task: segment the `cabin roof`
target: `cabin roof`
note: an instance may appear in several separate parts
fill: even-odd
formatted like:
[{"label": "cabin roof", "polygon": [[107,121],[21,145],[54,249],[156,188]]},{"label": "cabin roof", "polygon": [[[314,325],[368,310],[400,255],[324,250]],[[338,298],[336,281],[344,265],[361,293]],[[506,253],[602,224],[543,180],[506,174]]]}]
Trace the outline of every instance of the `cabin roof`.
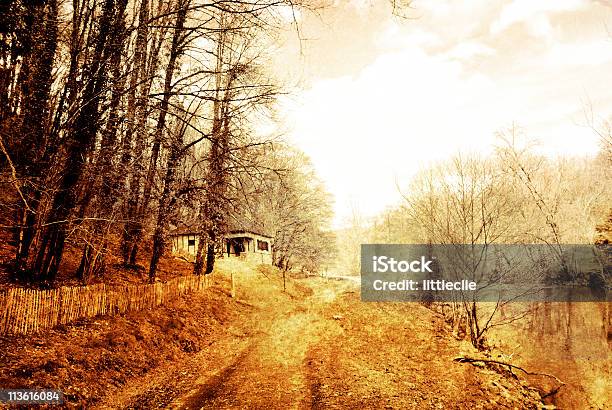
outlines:
[{"label": "cabin roof", "polygon": [[[187,227],[179,228],[170,231],[170,235],[173,236],[199,235],[201,233],[193,228]],[[253,235],[263,237],[268,239],[272,239],[272,236],[259,232],[251,230],[230,230],[227,234],[233,235],[238,235],[242,234],[247,235]]]},{"label": "cabin roof", "polygon": [[228,232],[228,234],[235,235],[243,234],[248,235],[250,234],[253,235],[264,237],[272,240],[272,236],[259,232],[251,230],[233,230]]}]

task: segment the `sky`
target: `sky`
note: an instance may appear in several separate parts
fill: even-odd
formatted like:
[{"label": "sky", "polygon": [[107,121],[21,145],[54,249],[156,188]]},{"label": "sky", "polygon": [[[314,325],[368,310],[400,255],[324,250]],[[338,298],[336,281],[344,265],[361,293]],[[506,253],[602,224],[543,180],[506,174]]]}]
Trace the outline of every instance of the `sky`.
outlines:
[{"label": "sky", "polygon": [[336,0],[333,5],[316,13],[298,13],[300,40],[295,30],[289,31],[274,56],[277,73],[294,91],[280,101],[279,114],[288,138],[310,156],[316,169],[335,199],[335,227],[342,227],[356,212],[364,217],[374,216],[401,199],[397,186],[407,186],[411,176],[427,165],[457,153],[490,152],[496,142],[496,133],[514,124],[522,128],[526,136],[539,141],[539,150],[547,155],[594,155],[598,148],[597,136],[587,125],[585,108],[591,108],[597,122],[612,115],[612,94],[609,90],[612,77],[612,2],[590,0],[415,0],[403,19],[392,15],[388,2],[383,0]]}]

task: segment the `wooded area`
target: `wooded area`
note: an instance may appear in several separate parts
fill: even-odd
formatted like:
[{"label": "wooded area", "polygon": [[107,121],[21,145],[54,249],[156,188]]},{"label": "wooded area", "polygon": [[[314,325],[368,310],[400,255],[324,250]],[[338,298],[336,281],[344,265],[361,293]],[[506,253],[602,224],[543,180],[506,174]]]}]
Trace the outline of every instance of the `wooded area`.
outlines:
[{"label": "wooded area", "polygon": [[[612,227],[611,154],[612,140],[609,128],[604,125],[593,130],[600,135],[601,151],[597,157],[566,157],[550,158],[537,153],[537,145],[518,127],[514,126],[499,133],[494,152],[488,156],[473,154],[456,154],[451,158],[428,166],[415,176],[407,187],[398,187],[403,197],[401,203],[369,221],[356,217],[352,226],[340,234],[352,247],[351,259],[342,261],[352,272],[359,269],[359,243],[478,245],[511,244],[540,244],[549,246],[562,268],[557,277],[545,278],[545,269],[534,269],[530,274],[534,281],[557,280],[604,288],[609,285],[609,261],[605,249],[609,249],[609,240]],[[524,316],[527,312],[519,312],[510,317],[499,314],[501,309],[514,302],[479,303],[474,296],[460,296],[451,306],[448,320],[452,322],[455,333],[469,337],[473,345],[480,348],[484,346],[488,331],[493,327],[509,324]],[[603,248],[599,269],[589,278],[577,277],[564,259],[562,247],[567,244],[586,244],[599,245]],[[475,272],[485,261],[476,258],[466,271]]]},{"label": "wooded area", "polygon": [[55,282],[67,249],[77,253],[80,261],[74,274],[85,284],[95,276],[103,276],[110,254],[119,255],[125,268],[135,268],[148,259],[148,278],[154,282],[160,260],[166,253],[169,227],[187,222],[195,226],[201,238],[193,273],[211,273],[223,234],[233,227],[264,230],[275,235],[274,262],[285,269],[296,265],[313,271],[328,257],[328,243],[312,239],[327,230],[331,214],[328,196],[321,185],[311,183],[315,178],[307,158],[283,142],[280,136],[259,133],[260,125],[274,120],[274,99],[283,92],[270,73],[267,48],[294,8],[309,9],[317,5],[282,1],[116,0],[43,0],[31,1],[11,0],[0,5],[0,226],[11,233],[14,255],[10,270],[15,280],[48,284]]}]

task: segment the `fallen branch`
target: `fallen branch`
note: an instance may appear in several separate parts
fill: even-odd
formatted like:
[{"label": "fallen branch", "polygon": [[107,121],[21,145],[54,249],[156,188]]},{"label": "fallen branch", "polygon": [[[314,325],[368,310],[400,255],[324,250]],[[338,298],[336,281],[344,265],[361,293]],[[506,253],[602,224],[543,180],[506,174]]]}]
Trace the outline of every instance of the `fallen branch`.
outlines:
[{"label": "fallen branch", "polygon": [[462,363],[471,363],[480,362],[490,364],[496,364],[506,366],[510,369],[515,369],[519,370],[528,375],[537,376],[543,376],[551,378],[558,382],[560,386],[551,393],[547,395],[550,395],[556,393],[560,387],[564,386],[566,384],[554,375],[545,373],[533,372],[527,370],[519,366],[509,363],[492,359],[480,359],[461,356],[452,360]]},{"label": "fallen branch", "polygon": [[182,255],[179,256],[175,256],[175,260],[176,259],[182,260],[189,263],[195,263],[184,256]]}]

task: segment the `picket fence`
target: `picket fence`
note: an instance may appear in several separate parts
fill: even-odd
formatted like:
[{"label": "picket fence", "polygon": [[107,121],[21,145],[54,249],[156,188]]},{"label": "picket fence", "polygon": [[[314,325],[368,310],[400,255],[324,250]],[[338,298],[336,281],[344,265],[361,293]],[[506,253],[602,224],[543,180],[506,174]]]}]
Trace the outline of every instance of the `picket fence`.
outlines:
[{"label": "picket fence", "polygon": [[156,307],[190,292],[201,290],[207,287],[207,281],[205,276],[192,275],[175,278],[168,281],[151,284],[117,286],[102,284],[73,287],[63,287],[47,290],[12,288],[0,291],[0,334],[9,335],[34,333],[63,324],[67,324],[81,318],[89,318],[101,315],[113,315],[142,310]]}]

